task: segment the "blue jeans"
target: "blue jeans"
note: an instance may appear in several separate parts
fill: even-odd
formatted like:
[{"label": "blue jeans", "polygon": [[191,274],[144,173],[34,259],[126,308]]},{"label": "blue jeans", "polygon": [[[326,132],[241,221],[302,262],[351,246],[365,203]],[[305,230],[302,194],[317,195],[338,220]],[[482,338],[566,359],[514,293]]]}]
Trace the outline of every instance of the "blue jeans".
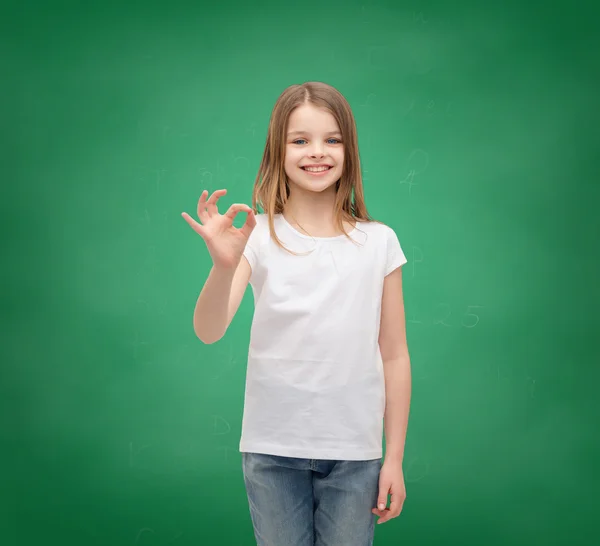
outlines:
[{"label": "blue jeans", "polygon": [[357,461],[343,461],[297,458],[242,452],[243,473],[248,498],[250,513],[258,546],[369,546],[373,544],[375,516],[371,510],[376,507],[381,459]]}]

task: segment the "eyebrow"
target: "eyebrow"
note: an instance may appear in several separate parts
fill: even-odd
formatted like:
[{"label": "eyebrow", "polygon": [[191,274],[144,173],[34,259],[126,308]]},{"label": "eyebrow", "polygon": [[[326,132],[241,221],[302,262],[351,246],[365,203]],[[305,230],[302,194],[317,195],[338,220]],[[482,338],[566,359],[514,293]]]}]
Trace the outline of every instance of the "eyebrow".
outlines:
[{"label": "eyebrow", "polygon": [[[290,136],[297,134],[312,134],[308,131],[295,131],[287,133],[289,134],[287,135]],[[339,131],[335,130],[337,131],[331,131],[324,134],[328,135],[341,134],[341,131]]]}]

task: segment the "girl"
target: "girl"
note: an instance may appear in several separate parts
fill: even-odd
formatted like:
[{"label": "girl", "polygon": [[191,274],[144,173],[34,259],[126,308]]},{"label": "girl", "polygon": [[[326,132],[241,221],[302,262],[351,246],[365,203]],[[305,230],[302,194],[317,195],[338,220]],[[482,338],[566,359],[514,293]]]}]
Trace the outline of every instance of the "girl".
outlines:
[{"label": "girl", "polygon": [[[406,341],[401,269],[406,260],[394,230],[370,218],[365,207],[355,121],[349,105],[340,92],[325,83],[313,82],[288,87],[277,100],[270,120],[265,150],[254,187],[252,207],[235,203],[221,216],[216,204],[227,190],[201,194],[198,206],[199,223],[183,212],[183,217],[203,239],[214,263],[194,310],[194,331],[205,344],[220,340],[235,315],[248,283],[252,286],[255,304],[249,351],[240,447],[245,484],[254,531],[258,546],[372,546],[376,514],[379,524],[399,515],[406,495],[402,467],[410,398],[410,365]],[[238,230],[232,223],[239,212],[247,212],[246,223]],[[382,435],[385,431],[386,453],[382,465]]]}]

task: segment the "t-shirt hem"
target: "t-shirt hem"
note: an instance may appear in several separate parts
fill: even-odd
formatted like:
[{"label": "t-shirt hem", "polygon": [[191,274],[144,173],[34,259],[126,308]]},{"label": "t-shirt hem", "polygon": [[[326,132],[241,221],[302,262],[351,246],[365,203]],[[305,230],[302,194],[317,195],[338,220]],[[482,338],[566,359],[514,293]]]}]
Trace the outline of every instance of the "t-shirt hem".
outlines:
[{"label": "t-shirt hem", "polygon": [[386,268],[384,276],[385,276],[389,275],[391,273],[396,269],[406,264],[407,260],[405,259],[399,258],[395,260]]},{"label": "t-shirt hem", "polygon": [[260,443],[250,443],[240,442],[239,451],[244,452],[263,454],[286,457],[313,459],[332,460],[366,460],[381,459],[383,455],[383,449],[373,449],[369,450],[348,448],[330,449],[324,449],[304,448],[283,446]]},{"label": "t-shirt hem", "polygon": [[252,272],[253,271],[254,271],[257,260],[256,253],[255,251],[247,246],[246,247],[243,252],[243,256],[245,257],[249,264]]}]

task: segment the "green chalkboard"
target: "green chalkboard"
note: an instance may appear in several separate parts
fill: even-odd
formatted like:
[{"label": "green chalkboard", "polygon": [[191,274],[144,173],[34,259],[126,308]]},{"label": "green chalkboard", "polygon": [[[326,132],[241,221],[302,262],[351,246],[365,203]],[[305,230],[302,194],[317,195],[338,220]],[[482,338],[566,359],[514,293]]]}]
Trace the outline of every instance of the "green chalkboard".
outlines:
[{"label": "green chalkboard", "polygon": [[278,2],[7,2],[1,10],[2,124],[2,325],[0,541],[3,545],[117,546],[254,545],[238,450],[246,362],[253,303],[250,289],[224,339],[207,347],[193,336],[192,311],[211,264],[203,243],[180,216],[183,211],[193,213],[202,190],[228,189],[221,206],[250,201],[273,103],[287,85],[316,80],[334,85],[348,98],[357,119],[367,207],[373,217],[395,228],[409,261],[403,272],[414,383],[412,410],[405,457],[407,499],[402,517],[375,529],[377,545],[588,545],[597,540],[600,352],[598,348],[599,146],[598,8],[577,1],[551,4],[367,0],[290,4]]}]

